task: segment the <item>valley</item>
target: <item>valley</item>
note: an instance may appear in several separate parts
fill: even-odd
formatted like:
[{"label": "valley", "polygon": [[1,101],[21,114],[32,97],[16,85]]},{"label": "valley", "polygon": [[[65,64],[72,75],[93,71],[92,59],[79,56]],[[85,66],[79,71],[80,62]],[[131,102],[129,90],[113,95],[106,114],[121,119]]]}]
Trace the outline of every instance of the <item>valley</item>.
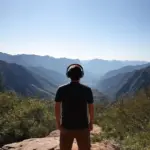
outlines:
[{"label": "valley", "polygon": [[43,98],[51,97],[52,100],[58,87],[69,82],[69,80],[66,76],[66,70],[67,66],[73,63],[77,63],[81,64],[84,68],[85,75],[83,79],[81,79],[81,83],[85,84],[89,86],[93,89],[93,94],[96,99],[94,100],[100,99],[105,97],[106,101],[114,101],[118,97],[125,93],[133,93],[133,88],[127,86],[132,82],[136,82],[138,83],[133,83],[135,87],[138,85],[137,90],[134,86],[135,91],[135,92],[141,89],[141,88],[145,88],[146,85],[141,83],[144,79],[146,75],[144,75],[135,81],[135,74],[140,74],[135,70],[140,70],[144,69],[149,72],[148,66],[150,65],[150,62],[134,61],[118,61],[114,60],[111,61],[99,59],[88,60],[88,61],[76,59],[62,58],[56,58],[48,56],[30,55],[21,54],[19,55],[12,55],[4,53],[0,53],[0,68],[1,76],[4,80],[4,85],[5,89],[14,91],[25,96],[39,96]]}]

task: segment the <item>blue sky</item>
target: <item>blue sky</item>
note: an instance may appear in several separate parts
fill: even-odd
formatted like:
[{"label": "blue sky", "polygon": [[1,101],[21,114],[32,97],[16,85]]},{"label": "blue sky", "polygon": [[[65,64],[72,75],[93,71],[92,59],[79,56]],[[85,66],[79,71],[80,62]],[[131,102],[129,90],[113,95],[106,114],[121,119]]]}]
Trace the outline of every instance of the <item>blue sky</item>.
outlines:
[{"label": "blue sky", "polygon": [[64,57],[86,59],[98,58],[112,60],[110,59],[125,60],[146,60],[150,61],[150,0],[0,0],[0,51],[12,54],[20,54],[22,53],[29,54],[48,55],[56,57]]}]

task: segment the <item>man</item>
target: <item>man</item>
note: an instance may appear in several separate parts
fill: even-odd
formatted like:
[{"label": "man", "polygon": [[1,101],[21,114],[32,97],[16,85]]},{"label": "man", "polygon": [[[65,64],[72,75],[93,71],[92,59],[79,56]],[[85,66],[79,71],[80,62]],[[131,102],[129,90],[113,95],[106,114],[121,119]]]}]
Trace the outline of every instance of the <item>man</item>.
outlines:
[{"label": "man", "polygon": [[80,83],[80,79],[84,76],[84,72],[82,66],[78,64],[71,64],[67,69],[67,74],[66,72],[67,77],[71,79],[71,82],[58,88],[55,99],[55,112],[57,128],[60,130],[60,150],[71,150],[74,138],[76,139],[78,146],[80,150],[90,150],[90,132],[93,128],[94,111],[93,100],[93,96],[91,88]]}]

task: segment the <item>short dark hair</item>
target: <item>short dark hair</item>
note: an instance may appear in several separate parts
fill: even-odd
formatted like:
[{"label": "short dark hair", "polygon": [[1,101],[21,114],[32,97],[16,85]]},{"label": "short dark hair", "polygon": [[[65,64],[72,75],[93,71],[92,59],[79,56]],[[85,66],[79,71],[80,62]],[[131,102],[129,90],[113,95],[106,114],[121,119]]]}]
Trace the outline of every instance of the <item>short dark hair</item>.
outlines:
[{"label": "short dark hair", "polygon": [[70,69],[69,72],[71,80],[79,80],[81,78],[81,74],[82,74],[81,68],[77,67],[74,67]]}]

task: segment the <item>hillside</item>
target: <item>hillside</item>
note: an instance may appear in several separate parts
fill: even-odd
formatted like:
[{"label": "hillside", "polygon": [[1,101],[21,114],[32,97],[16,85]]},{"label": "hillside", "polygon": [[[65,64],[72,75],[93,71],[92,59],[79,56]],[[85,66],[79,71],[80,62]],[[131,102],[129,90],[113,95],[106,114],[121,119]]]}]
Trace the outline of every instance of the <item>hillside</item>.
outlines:
[{"label": "hillside", "polygon": [[19,55],[12,55],[1,53],[0,54],[0,60],[7,61],[5,62],[15,63],[28,67],[43,67],[47,69],[53,70],[62,74],[65,74],[66,70],[66,67],[72,63],[79,63],[81,62],[77,59],[60,58],[56,58],[48,56],[31,55],[27,55],[23,54]]},{"label": "hillside", "polygon": [[57,87],[62,84],[63,84],[68,81],[66,77],[64,77],[66,76],[62,74],[53,70],[47,69],[43,67],[28,67],[26,68],[32,72],[32,73],[40,76],[44,78],[48,81],[57,86]]},{"label": "hillside", "polygon": [[147,90],[150,86],[150,66],[148,67],[147,67],[143,69],[135,71],[133,75],[128,80],[119,90],[116,95],[118,97],[122,95],[134,95],[134,94],[142,89]]},{"label": "hillside", "polygon": [[130,73],[119,74],[115,76],[102,80],[97,84],[97,89],[103,93],[109,96],[109,98],[113,100],[115,98],[117,93],[128,80],[134,73],[135,72],[128,72]]},{"label": "hillside", "polygon": [[121,150],[149,150],[150,148],[150,119],[150,110],[149,112],[150,105],[150,101],[146,94],[145,94],[144,90],[139,90],[134,97],[124,97],[123,99],[119,99],[118,102],[117,102],[109,107],[103,109],[98,106],[95,107],[97,113],[95,113],[95,123],[101,126],[104,132],[98,136],[95,137],[95,141],[98,141],[104,139],[112,139],[116,140],[120,143],[121,147]]},{"label": "hillside", "polygon": [[123,74],[128,72],[132,72],[132,71],[141,69],[146,67],[150,65],[150,63],[146,63],[146,64],[131,66],[126,66],[119,69],[113,70],[110,71],[106,73],[103,77],[103,79],[109,78],[115,76],[119,74]]},{"label": "hillside", "polygon": [[[50,142],[53,145],[50,139],[44,142],[42,139],[50,137],[49,133],[57,128],[56,127],[54,113],[54,103],[50,99],[42,101],[43,100],[35,98],[27,97],[19,97],[14,93],[3,92],[5,93],[0,93],[0,105],[4,107],[0,107],[0,134],[1,132],[0,141],[0,149],[5,149],[3,150],[11,149],[16,147],[16,150],[19,148],[20,150],[26,146],[31,148],[33,150],[33,148],[38,148],[50,146]],[[97,134],[97,128],[95,131],[96,134],[91,136],[92,143],[96,142],[99,149],[110,150],[111,148],[106,144],[112,143],[112,149],[116,147],[113,143],[117,142],[119,146],[116,150],[149,150],[150,146],[150,112],[149,110],[150,106],[150,102],[148,98],[143,91],[142,91],[133,98],[124,99],[124,102],[120,101],[106,108],[102,105],[97,103],[95,105],[95,112],[94,123],[101,127],[102,130],[103,131]],[[53,132],[55,139],[58,132]],[[23,140],[23,143],[15,143]],[[33,146],[34,140],[37,144]],[[92,144],[93,150],[96,148]],[[103,144],[100,147],[99,143]],[[42,138],[38,140],[37,138]],[[28,143],[30,145],[25,145]]]},{"label": "hillside", "polygon": [[[2,76],[2,79],[4,83],[5,90],[12,90],[18,93],[19,94],[26,96],[38,96],[36,95],[43,96],[54,96],[55,93],[58,87],[59,86],[67,82],[68,82],[67,78],[63,75],[59,73],[52,70],[46,69],[42,67],[27,67],[27,68],[17,64],[13,63],[7,63],[3,61],[0,61],[0,72]],[[95,101],[103,103],[108,103],[107,97],[95,89],[93,91]]]},{"label": "hillside", "polygon": [[27,96],[47,96],[51,96],[53,92],[54,91],[49,91],[45,88],[44,87],[44,82],[48,84],[54,89],[56,88],[56,86],[50,83],[43,78],[38,76],[35,76],[29,71],[24,67],[14,63],[7,63],[3,61],[0,61],[0,71],[4,85],[5,89],[7,90],[11,90],[16,92],[19,94]]},{"label": "hillside", "polygon": [[100,104],[105,105],[105,106],[109,104],[109,98],[101,92],[96,89],[92,89],[94,100],[95,104]]},{"label": "hillside", "polygon": [[112,99],[114,99],[115,98],[118,91],[128,82],[129,78],[131,78],[134,74],[135,72],[136,74],[136,70],[140,70],[144,68],[145,68],[150,65],[149,62],[148,64],[133,66],[127,66],[116,70],[110,71],[103,76],[97,84],[97,86],[96,86],[98,90],[99,90],[103,93],[107,95]]},{"label": "hillside", "polygon": [[[73,63],[77,63],[81,64],[80,60],[76,59],[60,58],[56,58],[48,56],[29,55],[21,54],[23,55],[11,55],[3,53],[0,53],[0,59],[9,63],[16,63],[18,64],[26,67],[31,71],[35,73],[35,72],[41,75],[42,70],[44,73],[42,76],[44,75],[44,79],[46,76],[47,80],[49,78],[53,78],[54,83],[58,85],[67,81],[67,79],[64,79],[66,72],[67,67],[71,64]],[[95,86],[95,84],[97,81],[96,77],[94,76],[92,72],[85,69],[84,68],[85,74],[85,76],[82,80],[82,82],[87,84],[91,86]],[[49,74],[51,75],[48,75]]]}]

